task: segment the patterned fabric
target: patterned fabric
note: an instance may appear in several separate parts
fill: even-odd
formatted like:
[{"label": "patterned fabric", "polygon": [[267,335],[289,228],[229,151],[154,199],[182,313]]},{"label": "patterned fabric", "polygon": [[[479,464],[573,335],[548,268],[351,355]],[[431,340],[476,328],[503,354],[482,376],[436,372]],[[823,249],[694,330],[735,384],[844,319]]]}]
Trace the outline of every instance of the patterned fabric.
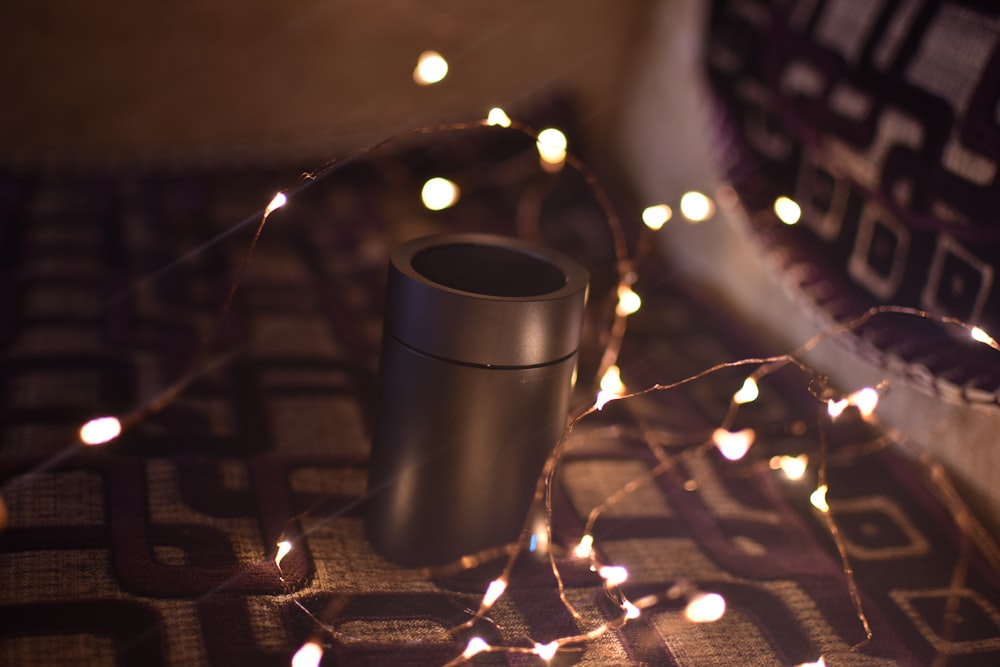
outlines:
[{"label": "patterned fabric", "polygon": [[[562,605],[547,563],[525,558],[488,621],[449,636],[476,606],[495,567],[430,580],[406,575],[373,551],[362,530],[372,398],[387,248],[399,237],[443,227],[509,230],[517,205],[537,201],[538,182],[511,197],[512,186],[481,190],[451,213],[430,219],[413,204],[418,187],[400,181],[400,163],[384,161],[341,174],[290,202],[266,228],[214,357],[175,401],[104,448],[74,445],[76,428],[93,415],[122,413],[149,402],[184,373],[226,292],[229,277],[245,251],[251,224],[232,231],[233,220],[256,222],[256,209],[285,181],[282,174],[245,171],[176,175],[54,177],[4,174],[0,180],[0,346],[0,469],[9,525],[0,536],[0,665],[287,665],[296,649],[318,632],[326,648],[323,665],[441,664],[459,655],[474,633],[493,643],[526,646],[589,630],[621,614],[584,562],[562,559],[567,596],[582,616],[574,619]],[[747,460],[730,463],[714,452],[679,457],[676,467],[611,507],[595,525],[595,548],[603,561],[628,566],[627,594],[634,600],[684,583],[725,596],[728,611],[717,623],[695,624],[684,620],[684,595],[658,603],[626,626],[554,657],[558,665],[791,665],[825,658],[828,665],[994,664],[1000,660],[1000,584],[990,543],[960,537],[952,513],[916,465],[889,449],[866,447],[879,435],[852,419],[828,433],[830,501],[855,571],[875,640],[857,653],[848,650],[863,637],[836,550],[808,497],[817,482],[814,470],[795,483],[767,464],[773,455],[805,453],[817,461],[821,436],[804,415],[816,414],[799,377],[779,377],[740,418],[760,431]],[[610,406],[577,429],[554,496],[554,541],[561,550],[576,544],[590,509],[658,463],[656,452],[675,454],[707,439],[746,373],[738,370],[672,391]],[[620,361],[630,387],[678,379],[749,352],[723,315],[691,301],[651,258],[640,269],[644,308],[635,319]],[[550,237],[593,228],[594,214],[583,191],[543,174]],[[607,263],[603,237],[585,232],[572,253]],[[540,664],[536,656],[481,654],[473,664]],[[282,538],[296,546],[277,569],[274,545]],[[203,245],[223,231],[225,242]]]},{"label": "patterned fabric", "polygon": [[[837,320],[861,312],[873,305],[888,303],[911,306],[977,324],[989,330],[1000,330],[1000,293],[995,276],[1000,263],[1000,237],[995,219],[1000,199],[996,170],[1000,154],[1000,16],[994,3],[952,0],[855,2],[850,0],[801,0],[794,2],[723,0],[714,3],[707,57],[711,78],[729,116],[726,146],[730,175],[762,239],[783,253],[785,273],[797,275],[805,295]],[[865,331],[864,341],[880,351],[884,364],[908,365],[911,378],[944,397],[978,403],[997,403],[1000,367],[993,356],[935,328],[883,320]],[[770,207],[778,196],[790,196],[802,206],[802,224],[790,229],[780,224]]]}]

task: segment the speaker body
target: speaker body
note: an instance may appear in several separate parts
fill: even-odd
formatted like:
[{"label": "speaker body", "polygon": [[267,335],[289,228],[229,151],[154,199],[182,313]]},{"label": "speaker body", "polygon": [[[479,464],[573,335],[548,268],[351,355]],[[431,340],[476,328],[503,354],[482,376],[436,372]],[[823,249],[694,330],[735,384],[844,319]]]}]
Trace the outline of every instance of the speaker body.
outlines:
[{"label": "speaker body", "polygon": [[450,234],[421,238],[404,244],[391,253],[385,325],[380,361],[366,523],[367,532],[378,552],[405,566],[439,565],[518,538],[544,463],[565,428],[587,288],[587,274],[578,264],[558,253],[514,239],[478,234]]}]

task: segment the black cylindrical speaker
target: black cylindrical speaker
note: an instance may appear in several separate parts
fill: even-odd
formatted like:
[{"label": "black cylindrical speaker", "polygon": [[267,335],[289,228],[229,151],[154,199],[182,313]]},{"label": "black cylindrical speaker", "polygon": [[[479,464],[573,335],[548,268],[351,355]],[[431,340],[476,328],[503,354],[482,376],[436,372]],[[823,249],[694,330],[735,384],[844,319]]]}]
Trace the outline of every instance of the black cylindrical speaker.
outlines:
[{"label": "black cylindrical speaker", "polygon": [[588,273],[573,260],[545,248],[510,238],[479,234],[446,234],[415,239],[391,252],[366,516],[367,533],[378,551],[395,562],[409,566],[437,565],[516,539],[524,522],[542,466],[565,428],[588,285]]}]

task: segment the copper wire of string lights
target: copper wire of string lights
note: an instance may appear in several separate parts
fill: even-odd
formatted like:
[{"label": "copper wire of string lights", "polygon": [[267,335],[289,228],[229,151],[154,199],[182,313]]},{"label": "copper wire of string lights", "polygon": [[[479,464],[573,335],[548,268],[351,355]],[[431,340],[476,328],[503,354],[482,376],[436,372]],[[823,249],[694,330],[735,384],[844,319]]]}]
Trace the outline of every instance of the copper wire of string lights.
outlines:
[{"label": "copper wire of string lights", "polygon": [[[402,571],[386,578],[399,581],[450,576],[506,556],[502,571],[484,590],[476,607],[467,610],[468,620],[448,631],[451,638],[481,621],[495,624],[489,613],[508,590],[515,565],[540,537],[549,547],[544,551],[563,606],[579,623],[585,618],[568,598],[561,568],[568,562],[585,563],[600,579],[606,595],[620,613],[579,633],[529,645],[493,644],[476,635],[446,664],[459,665],[482,653],[529,654],[548,662],[560,651],[583,645],[642,616],[643,611],[665,601],[683,601],[687,620],[694,623],[712,622],[725,614],[725,600],[720,594],[699,590],[691,581],[679,580],[665,590],[630,601],[622,588],[630,575],[624,566],[600,560],[593,529],[601,515],[652,480],[673,472],[682,462],[716,448],[728,460],[739,461],[755,443],[754,429],[733,429],[740,407],[758,400],[763,379],[787,366],[796,367],[814,382],[822,376],[804,361],[804,355],[834,338],[855,331],[873,318],[893,313],[965,329],[972,340],[1000,351],[997,341],[984,330],[957,319],[914,308],[889,305],[873,307],[853,319],[828,328],[786,354],[720,363],[675,381],[628,392],[615,366],[622,348],[628,317],[639,309],[642,299],[631,289],[637,278],[624,227],[595,173],[563,146],[563,160],[582,176],[606,219],[614,245],[617,301],[610,318],[594,384],[601,387],[591,404],[572,415],[562,436],[553,449],[535,486],[532,508],[517,542],[463,557],[447,566]],[[610,402],[625,401],[690,385],[728,369],[751,368],[741,387],[732,396],[724,418],[705,438],[671,455],[650,432],[642,438],[658,462],[648,473],[631,479],[590,510],[577,545],[556,545],[553,535],[553,484],[575,428]],[[247,249],[234,274],[221,309],[191,361],[187,374],[149,403],[119,417],[103,415],[81,426],[80,441],[88,445],[106,444],[177,399],[193,380],[205,373],[237,291],[270,216],[303,190],[345,165],[407,136],[463,131],[489,126],[516,131],[540,140],[538,131],[495,109],[483,120],[413,128],[329,161],[313,171],[303,173],[296,184],[275,194],[263,211]],[[826,408],[817,421],[820,440],[817,484],[809,500],[821,515],[840,556],[843,575],[864,639],[850,648],[855,651],[871,641],[873,634],[864,610],[847,548],[826,498],[830,486],[825,474],[830,460],[823,426],[836,420],[850,407],[863,419],[877,423],[876,408],[885,384],[842,394],[831,391],[815,396]],[[994,566],[1000,562],[1000,556],[989,549],[989,535],[968,511],[937,465],[923,460],[925,475],[955,518],[963,537],[982,548]],[[325,637],[344,637],[334,623],[344,604],[336,597],[322,610],[314,613],[293,596],[294,603],[316,623],[316,631],[291,658],[295,667],[313,667],[323,658]],[[812,465],[804,454],[772,458],[770,466],[796,480]],[[303,530],[279,541],[272,559],[279,579],[286,585],[282,563],[309,531]],[[905,438],[905,433],[895,432],[857,449],[857,457]],[[658,210],[650,229],[658,229],[669,217],[669,209]],[[956,587],[962,584],[966,563],[958,563],[952,580]],[[296,525],[315,511],[315,507],[288,519],[287,526]],[[544,520],[541,528],[534,522],[535,510],[541,510]],[[816,662],[803,664],[825,664],[821,655]]]},{"label": "copper wire of string lights", "polygon": [[[739,406],[757,399],[759,381],[789,363],[816,375],[802,360],[802,356],[830,338],[858,329],[873,317],[892,312],[964,327],[973,339],[997,349],[997,343],[984,331],[954,318],[936,316],[923,310],[894,306],[883,306],[870,309],[857,318],[824,331],[790,353],[767,358],[742,360],[718,365],[672,384],[653,386],[635,393],[606,396],[572,418],[564,435],[549,458],[536,489],[534,504],[544,503],[546,541],[552,543],[552,492],[554,478],[570,432],[583,419],[601,409],[608,400],[623,400],[648,393],[668,390],[696,381],[727,368],[757,366],[731,401],[724,421],[709,440],[674,457],[656,449],[660,463],[645,476],[631,480],[590,512],[581,542],[572,550],[572,557],[590,560],[591,568],[603,578],[607,594],[620,605],[621,615],[582,633],[528,646],[494,646],[477,636],[470,639],[464,651],[447,664],[461,664],[481,653],[502,652],[534,655],[549,661],[560,649],[588,642],[639,617],[644,609],[682,594],[688,597],[688,619],[694,621],[715,621],[724,611],[724,601],[718,594],[693,592],[689,583],[681,582],[659,595],[647,595],[635,601],[628,600],[619,588],[629,577],[624,567],[599,563],[594,552],[593,527],[601,514],[646,483],[674,468],[683,459],[716,447],[724,451],[726,441],[742,440],[741,452],[726,456],[736,461],[753,443],[753,431],[746,429],[735,433],[729,430]],[[466,622],[451,631],[469,628],[486,615],[506,591],[514,565],[527,549],[533,533],[527,521],[519,541],[500,550],[468,555],[449,566],[402,573],[400,578],[446,576],[458,570],[469,569],[505,552],[509,559],[501,574],[489,584],[478,607]],[[866,637],[851,648],[856,651],[872,639],[872,631],[864,611],[847,550],[825,498],[828,487],[825,477],[827,457],[825,443],[820,455],[820,481],[811,498],[822,516],[838,549],[849,594]],[[570,153],[566,161],[584,174],[606,213],[615,236],[619,273],[619,296],[631,293],[630,285],[635,281],[631,261],[625,252],[623,229],[592,173]],[[835,419],[849,406],[856,407],[864,419],[871,419],[878,399],[878,389],[867,387],[844,397],[827,399],[828,418]],[[614,367],[624,335],[626,318],[638,308],[621,307],[621,298],[615,312],[611,334],[602,356],[598,377],[602,378]],[[567,597],[555,549],[548,550],[548,558],[562,604],[575,619],[583,618]],[[317,637],[306,643],[299,655],[307,665],[323,651],[316,652]],[[317,620],[328,631],[338,634],[330,622],[331,609],[327,608]],[[792,461],[798,464],[800,477],[806,465],[796,458]],[[531,130],[517,124],[511,125],[526,132]],[[813,664],[823,664],[822,656]]]}]

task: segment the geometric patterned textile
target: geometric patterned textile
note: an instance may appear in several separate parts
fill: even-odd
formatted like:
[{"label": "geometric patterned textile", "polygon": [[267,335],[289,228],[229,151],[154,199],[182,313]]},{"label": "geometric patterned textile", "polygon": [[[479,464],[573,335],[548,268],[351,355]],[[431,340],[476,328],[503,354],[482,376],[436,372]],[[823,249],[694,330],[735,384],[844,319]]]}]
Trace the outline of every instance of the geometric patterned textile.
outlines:
[{"label": "geometric patterned textile", "polygon": [[[494,644],[525,646],[587,631],[620,613],[593,572],[567,558],[563,566],[567,597],[581,613],[576,619],[562,605],[547,563],[525,557],[487,622],[449,634],[477,606],[493,567],[433,578],[406,575],[372,549],[361,527],[387,252],[401,237],[462,225],[513,233],[509,220],[539,204],[552,224],[547,239],[586,228],[598,214],[569,174],[536,174],[516,188],[510,174],[538,168],[530,143],[497,159],[471,158],[503,165],[502,187],[466,188],[467,200],[434,218],[419,208],[409,178],[442,157],[430,150],[364,162],[301,194],[270,219],[212,356],[190,369],[244,252],[261,207],[296,171],[237,169],[184,173],[0,174],[0,485],[6,528],[0,535],[0,665],[286,665],[305,640],[318,635],[325,647],[322,665],[440,665],[460,655],[473,633]],[[655,467],[665,451],[677,465],[610,507],[596,523],[594,547],[603,561],[628,567],[624,591],[634,600],[683,585],[723,595],[728,611],[716,624],[685,621],[685,595],[668,596],[623,627],[554,656],[558,665],[796,665],[825,657],[826,665],[1000,665],[1000,584],[997,553],[988,538],[957,529],[955,505],[927,472],[857,418],[820,432],[804,374],[780,371],[739,417],[759,438],[744,461],[728,462],[714,450],[679,455],[710,436],[747,371],[736,369],[673,390],[611,405],[576,428],[554,492],[553,539],[557,549],[573,548],[591,509]],[[623,378],[632,388],[676,380],[755,352],[724,316],[693,299],[649,256],[637,269],[645,306],[633,319],[620,361]],[[773,456],[803,454],[818,462],[821,444],[829,449],[829,499],[874,637],[870,645],[851,651],[864,637],[835,544],[808,499],[817,482],[814,465],[796,482],[769,466]],[[184,392],[104,447],[84,448],[75,440],[78,426],[95,415],[124,413],[157,400],[172,382],[196,373]],[[561,244],[590,265],[607,261],[606,238],[585,234]],[[472,664],[544,664],[535,655],[484,653]],[[971,244],[951,234],[954,244],[941,251],[973,267]],[[283,538],[296,546],[276,568],[275,544]],[[596,268],[592,304],[602,307],[600,268]]]},{"label": "geometric patterned textile", "polygon": [[[1000,247],[998,163],[1000,156],[1000,17],[994,3],[956,0],[854,2],[850,0],[803,0],[792,2],[721,0],[713,3],[707,58],[709,75],[726,118],[723,142],[730,179],[762,240],[780,253],[786,275],[795,275],[806,297],[839,321],[880,303],[910,306],[996,330],[1000,329]],[[1000,368],[993,355],[934,326],[918,326],[885,318],[865,329],[862,338],[884,364],[905,367],[912,380],[945,398],[975,403],[996,403],[1000,394]],[[781,225],[771,207],[777,196],[792,197],[801,207],[801,224],[791,228]]]}]

